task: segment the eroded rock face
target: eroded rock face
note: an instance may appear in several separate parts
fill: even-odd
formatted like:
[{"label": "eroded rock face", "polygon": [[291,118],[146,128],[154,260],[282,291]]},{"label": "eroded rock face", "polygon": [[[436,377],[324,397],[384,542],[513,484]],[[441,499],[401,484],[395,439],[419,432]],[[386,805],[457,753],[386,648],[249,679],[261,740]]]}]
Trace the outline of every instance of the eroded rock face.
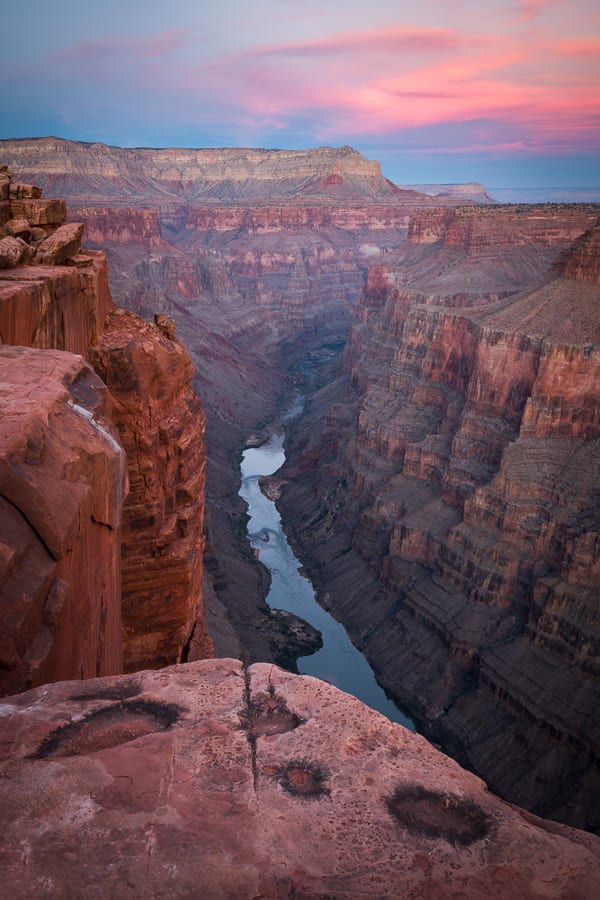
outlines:
[{"label": "eroded rock face", "polygon": [[[292,453],[282,502],[310,572],[384,681],[448,749],[484,776],[495,790],[538,813],[593,829],[598,828],[600,709],[599,636],[597,610],[600,582],[596,553],[600,528],[598,497],[600,490],[600,296],[598,286],[580,270],[595,255],[585,249],[595,240],[593,231],[573,248],[578,277],[548,278],[529,292],[502,298],[501,291],[522,268],[523,257],[515,254],[516,236],[490,266],[471,242],[448,268],[449,296],[442,293],[443,267],[450,262],[443,240],[425,254],[406,247],[395,270],[372,272],[347,354],[349,387],[342,381],[327,412],[317,399],[306,427],[313,437],[299,440],[295,466]],[[454,293],[456,271],[469,272],[469,257],[481,269],[464,300]],[[547,238],[537,223],[534,233],[543,246]]]},{"label": "eroded rock face", "polygon": [[0,710],[0,813],[4,895],[14,897],[71,895],[98,898],[111,895],[228,898],[279,897],[445,898],[461,895],[471,898],[532,898],[554,896],[584,900],[600,890],[600,839],[519,811],[488,792],[484,784],[416,735],[388,721],[353,698],[316,679],[291,675],[270,665],[243,666],[235,660],[214,660],[126,677],[60,684],[4,700]]},{"label": "eroded rock face", "polygon": [[[157,316],[158,327],[148,326],[134,316],[116,315],[107,326],[109,315],[115,311],[109,287],[105,254],[97,251],[81,251],[83,224],[62,224],[44,229],[36,226],[30,218],[10,218],[4,229],[12,234],[2,240],[25,247],[30,265],[22,264],[0,273],[0,343],[63,350],[91,357],[116,396],[112,408],[107,400],[106,415],[113,414],[127,455],[132,487],[125,511],[123,532],[125,661],[128,668],[159,666],[212,653],[203,612],[201,587],[202,569],[205,464],[204,414],[191,386],[193,372],[188,353],[174,339],[174,323],[165,316]],[[10,205],[40,203],[39,190],[30,185],[13,185],[5,167],[0,183],[11,189]],[[117,668],[96,667],[94,660],[103,656],[102,641],[95,649],[90,639],[87,644],[89,659],[81,670],[85,676],[101,671],[121,671],[121,661]],[[85,570],[93,567],[93,547],[85,541],[74,550],[75,565]],[[78,675],[74,667],[59,670],[55,675],[50,664],[30,683]],[[121,572],[119,558],[115,569],[104,576],[114,585],[121,615]],[[35,651],[26,644],[31,632],[23,632],[20,651],[25,656]],[[74,638],[69,624],[62,641]],[[65,447],[71,438],[68,428],[64,435]],[[53,614],[53,627],[63,627]],[[6,570],[10,576],[11,561],[6,559]],[[12,235],[25,235],[28,242]]]},{"label": "eroded rock face", "polygon": [[557,261],[554,268],[565,277],[580,281],[587,281],[600,284],[600,220],[576,240],[571,248],[566,251]]},{"label": "eroded rock face", "polygon": [[121,509],[126,486],[125,458],[110,420],[111,404],[107,389],[83,358],[66,353],[0,346],[0,527],[1,535],[0,596],[0,693],[12,693],[49,681],[120,673],[122,669],[120,571]]},{"label": "eroded rock face", "polygon": [[94,343],[103,326],[104,319],[114,307],[109,289],[106,259],[102,252],[87,251],[82,260],[82,266],[69,266],[21,265],[8,271],[0,272],[0,341],[5,344],[34,347],[40,349],[58,349],[85,355],[89,346]]},{"label": "eroded rock face", "polygon": [[203,530],[206,455],[204,443],[205,415],[192,385],[193,369],[188,352],[173,336],[173,326],[159,318],[159,325],[148,324],[133,314],[116,310],[108,319],[96,345],[89,350],[94,367],[108,386],[113,399],[113,418],[128,459],[129,489],[123,512],[122,592],[125,671],[164,666],[185,658],[196,659],[213,653],[206,629],[202,599],[202,558],[205,542]]}]

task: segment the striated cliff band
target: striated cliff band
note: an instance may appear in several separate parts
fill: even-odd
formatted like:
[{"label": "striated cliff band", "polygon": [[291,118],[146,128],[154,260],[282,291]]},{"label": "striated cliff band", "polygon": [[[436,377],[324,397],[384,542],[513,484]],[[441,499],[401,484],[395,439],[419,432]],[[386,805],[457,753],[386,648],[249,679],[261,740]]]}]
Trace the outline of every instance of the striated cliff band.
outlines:
[{"label": "striated cliff band", "polygon": [[204,414],[192,386],[193,371],[188,352],[174,338],[174,324],[158,316],[158,325],[148,324],[133,314],[114,310],[104,253],[81,250],[83,224],[65,224],[65,203],[44,199],[38,186],[13,181],[6,166],[0,170],[4,235],[0,239],[0,456],[2,555],[0,570],[0,689],[4,694],[55,680],[118,673],[131,668],[154,667],[211,654],[202,601],[203,499],[205,456],[203,437]]},{"label": "striated cliff band", "polygon": [[600,793],[600,668],[599,664],[600,534],[600,225],[594,225],[557,257],[556,248],[569,228],[557,210],[542,218],[535,209],[434,211],[415,216],[406,246],[383,265],[371,268],[345,358],[346,373],[315,396],[302,428],[296,431],[281,502],[293,537],[325,603],[345,622],[354,640],[363,648],[383,684],[410,707],[427,732],[504,797],[542,814],[597,831]]}]

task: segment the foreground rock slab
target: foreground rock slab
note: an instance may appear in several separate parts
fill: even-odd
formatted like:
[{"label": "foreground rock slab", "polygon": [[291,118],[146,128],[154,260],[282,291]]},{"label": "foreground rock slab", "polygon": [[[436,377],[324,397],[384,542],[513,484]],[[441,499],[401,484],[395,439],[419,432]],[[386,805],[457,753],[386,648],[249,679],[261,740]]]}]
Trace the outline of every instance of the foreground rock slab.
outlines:
[{"label": "foreground rock slab", "polygon": [[52,684],[4,700],[0,708],[0,897],[139,898],[418,898],[590,898],[600,893],[600,839],[533,816],[490,795],[482,781],[466,772],[421,737],[403,729],[326,683],[260,663],[246,670],[239,661],[219,659],[119,677]]}]

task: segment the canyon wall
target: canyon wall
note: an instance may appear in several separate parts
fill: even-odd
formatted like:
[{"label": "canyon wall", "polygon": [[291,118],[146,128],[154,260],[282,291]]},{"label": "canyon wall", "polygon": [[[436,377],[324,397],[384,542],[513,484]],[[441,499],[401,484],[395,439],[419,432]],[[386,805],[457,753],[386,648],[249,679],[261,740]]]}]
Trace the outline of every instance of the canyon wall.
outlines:
[{"label": "canyon wall", "polygon": [[125,672],[158,667],[189,658],[196,659],[213,653],[202,611],[202,556],[204,548],[204,490],[206,459],[204,440],[205,418],[201,403],[192,386],[193,368],[187,350],[168,333],[169,323],[163,325],[164,332],[129,313],[117,310],[110,316],[96,345],[89,349],[91,361],[109,389],[113,399],[114,419],[128,459],[129,491],[123,511],[122,588]]},{"label": "canyon wall", "polygon": [[536,817],[498,799],[482,783],[428,743],[323,681],[291,674],[269,664],[245,666],[233,659],[218,659],[90,682],[65,682],[4,699],[0,709],[0,817],[3,875],[0,896],[14,898],[67,896],[97,898],[112,896],[185,898],[195,896],[240,900],[255,898],[440,898],[463,897],[531,900],[552,897],[582,900],[597,896],[600,888],[600,838]]},{"label": "canyon wall", "polygon": [[323,195],[358,196],[362,198],[419,197],[416,192],[397,188],[382,176],[379,163],[367,159],[350,147],[335,148],[323,147],[305,151],[240,148],[205,149],[171,148],[161,149],[112,147],[100,143],[88,144],[54,138],[3,140],[1,144],[3,159],[22,176],[55,193],[116,197],[144,195],[164,199],[168,196],[207,199],[219,201],[226,199],[259,201],[266,196],[277,196],[295,201],[314,198],[318,201]]},{"label": "canyon wall", "polygon": [[[64,202],[42,199],[39,187],[14,181],[5,166],[0,175],[6,210],[0,244],[0,337],[4,368],[2,411],[7,427],[2,439],[4,560],[1,571],[7,608],[2,666],[2,691],[14,691],[46,681],[120,672],[135,667],[154,667],[213,654],[201,601],[205,463],[203,410],[192,386],[193,368],[187,351],[174,338],[174,323],[159,315],[156,325],[114,310],[104,253],[81,250],[83,224],[67,223]],[[92,360],[102,382],[82,357]],[[14,418],[21,405],[27,414]]]},{"label": "canyon wall", "polygon": [[0,591],[0,693],[6,694],[62,678],[86,678],[122,672],[120,569],[121,512],[126,485],[126,460],[110,420],[111,402],[107,389],[82,358],[69,353],[1,345],[0,350],[0,522],[1,538]]},{"label": "canyon wall", "polygon": [[[594,266],[599,227],[591,227],[560,260],[561,277],[547,276],[530,291],[509,291],[516,274],[523,272],[523,256],[514,249],[531,241],[541,259],[571,228],[556,217],[502,243],[503,211],[487,209],[480,216],[498,224],[497,233],[475,242],[478,214],[425,216],[411,228],[410,242],[393,265],[372,269],[346,355],[347,376],[315,398],[304,427],[313,436],[297,435],[282,499],[294,540],[326,603],[340,616],[382,680],[452,754],[486,778],[493,790],[534,811],[593,829],[598,829],[600,710],[598,652],[600,441],[600,297]],[[454,292],[456,273],[470,271],[474,259],[479,269],[475,284],[461,301]],[[486,263],[486,247],[496,241],[495,260]],[[444,268],[451,294],[442,294]]]}]

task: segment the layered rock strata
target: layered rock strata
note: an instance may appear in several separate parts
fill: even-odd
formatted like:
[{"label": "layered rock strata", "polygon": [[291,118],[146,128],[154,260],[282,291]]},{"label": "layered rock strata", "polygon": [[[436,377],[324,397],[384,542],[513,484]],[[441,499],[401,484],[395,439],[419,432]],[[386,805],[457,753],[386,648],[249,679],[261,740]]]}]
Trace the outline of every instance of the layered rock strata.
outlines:
[{"label": "layered rock strata", "polygon": [[597,895],[600,888],[600,839],[519,811],[487,791],[483,782],[431,747],[425,739],[393,724],[355,699],[316,679],[291,675],[271,665],[242,666],[238,661],[222,659],[119,678],[61,684],[5,699],[0,709],[0,818],[2,830],[2,897],[204,896],[213,898],[294,897],[378,898],[457,897],[536,898],[567,897],[579,900]]},{"label": "layered rock strata", "polygon": [[175,338],[173,324],[160,320],[158,326],[147,324],[133,314],[117,310],[110,316],[96,345],[89,350],[93,365],[108,387],[113,399],[113,417],[128,459],[129,489],[123,512],[122,583],[125,671],[164,666],[188,657],[193,659],[213,654],[202,611],[202,556],[204,549],[205,415],[192,385],[193,369],[189,354]]},{"label": "layered rock strata", "polygon": [[[46,680],[123,671],[120,637],[118,653],[97,625],[96,605],[111,606],[108,627],[114,630],[114,615],[123,626],[125,668],[158,666],[212,654],[201,598],[205,467],[204,413],[191,385],[193,369],[188,352],[175,339],[174,322],[159,314],[156,325],[148,325],[132,314],[123,315],[116,312],[109,289],[106,259],[102,252],[81,250],[83,224],[64,224],[64,203],[60,217],[45,229],[37,229],[35,205],[44,204],[39,187],[14,182],[5,166],[0,179],[13,215],[4,227],[7,240],[19,240],[25,247],[15,266],[0,271],[0,340],[3,344],[79,353],[78,365],[85,368],[80,356],[92,358],[105,383],[110,382],[113,401],[106,400],[104,416],[112,416],[122,445],[126,448],[131,490],[126,499],[121,485],[117,519],[123,510],[122,595],[120,553],[112,571],[101,573],[115,561],[100,548],[98,579],[110,581],[114,597],[106,602],[102,591],[95,597],[75,579],[69,588],[54,588],[33,576],[31,585],[24,587],[23,601],[31,594],[39,618],[48,604],[61,604],[68,610],[67,593],[80,591],[81,617],[90,601],[90,629],[74,627],[74,614],[68,612],[63,636],[61,619],[50,612],[45,616],[60,636],[52,638],[62,650],[51,653],[42,666],[34,614],[15,612],[7,634],[7,646],[16,640],[19,652],[7,648],[13,673],[5,689],[15,690]],[[93,570],[93,549],[88,539],[68,548],[74,569]],[[11,559],[25,559],[18,539],[14,548],[8,540],[4,572],[10,592],[14,590]],[[27,362],[18,355],[13,359],[14,377],[28,379]],[[45,409],[45,394],[41,383],[39,416],[54,415],[54,409]],[[14,202],[31,205],[18,211],[29,218],[15,218]],[[64,447],[79,436],[65,430]],[[46,637],[47,624],[42,627],[46,654],[52,641]],[[44,592],[50,589],[61,597],[50,602]],[[100,479],[97,490],[116,491]],[[19,616],[27,617],[28,625],[21,627]],[[104,662],[104,643],[111,662]],[[20,578],[27,582],[25,563]],[[96,650],[89,631],[97,638]]]},{"label": "layered rock strata", "polygon": [[1,346],[0,351],[0,634],[0,693],[11,693],[52,680],[100,676],[122,672],[120,564],[121,512],[126,486],[126,459],[110,420],[111,399],[105,386],[81,357],[56,351]]},{"label": "layered rock strata", "polygon": [[164,149],[111,147],[100,143],[87,144],[54,138],[5,140],[0,143],[3,158],[18,171],[48,189],[61,193],[102,196],[149,196],[161,199],[167,198],[209,199],[218,202],[229,199],[259,201],[266,196],[277,196],[287,200],[319,200],[324,196],[355,197],[388,200],[399,196],[420,199],[416,191],[400,190],[382,176],[379,164],[366,158],[348,146],[339,148],[323,147],[307,151],[239,148],[207,149],[170,148]]},{"label": "layered rock strata", "polygon": [[[365,650],[381,679],[452,753],[484,776],[495,790],[536,812],[595,829],[600,791],[600,683],[597,602],[600,591],[600,572],[597,563],[600,481],[600,341],[600,291],[585,261],[594,259],[595,227],[561,259],[565,278],[547,279],[533,291],[502,298],[498,287],[487,295],[474,289],[458,307],[456,294],[442,295],[439,271],[447,260],[443,238],[437,238],[435,251],[420,256],[407,246],[395,272],[381,267],[371,274],[347,356],[349,386],[343,381],[314,402],[309,440],[300,437],[282,500],[305,563],[330,604]],[[453,264],[464,267],[473,252],[488,279],[494,274],[470,246]],[[494,264],[504,268],[504,285],[510,264],[520,267],[522,258],[509,251]]]}]

